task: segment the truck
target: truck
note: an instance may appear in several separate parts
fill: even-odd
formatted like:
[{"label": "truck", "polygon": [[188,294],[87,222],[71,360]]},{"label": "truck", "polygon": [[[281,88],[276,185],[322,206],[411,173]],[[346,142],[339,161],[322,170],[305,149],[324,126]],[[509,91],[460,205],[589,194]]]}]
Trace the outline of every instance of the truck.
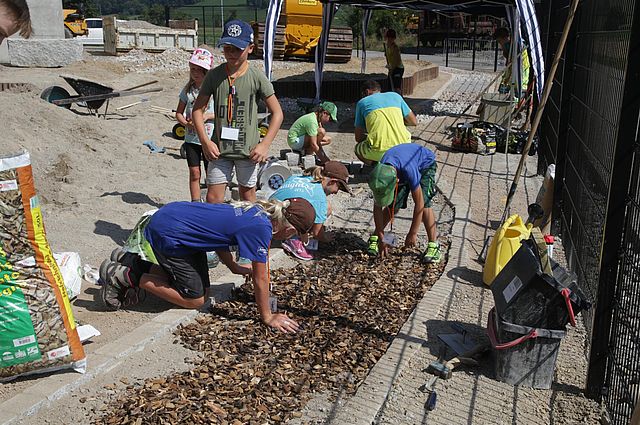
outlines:
[{"label": "truck", "polygon": [[63,9],[63,18],[64,30],[65,38],[72,38],[78,36],[84,36],[88,34],[87,24],[86,23],[83,15],[79,10],[75,9]]},{"label": "truck", "polygon": [[153,52],[161,52],[169,48],[180,48],[192,52],[198,45],[198,38],[197,34],[198,28],[197,20],[169,20],[169,27],[157,26],[144,21],[130,21],[117,19],[115,15],[103,16],[102,21],[103,25],[104,47],[105,53],[115,55],[135,49],[141,49]]},{"label": "truck", "polygon": [[[275,32],[274,59],[279,60],[291,58],[303,58],[313,61],[315,54],[315,48],[318,44],[322,26],[322,3],[318,0],[285,0],[283,9]],[[353,38],[351,27],[334,27],[330,30],[327,50],[326,61],[330,63],[346,63],[352,58]],[[256,38],[256,48],[253,52],[261,58],[265,27],[263,23],[254,22],[253,27]]]}]

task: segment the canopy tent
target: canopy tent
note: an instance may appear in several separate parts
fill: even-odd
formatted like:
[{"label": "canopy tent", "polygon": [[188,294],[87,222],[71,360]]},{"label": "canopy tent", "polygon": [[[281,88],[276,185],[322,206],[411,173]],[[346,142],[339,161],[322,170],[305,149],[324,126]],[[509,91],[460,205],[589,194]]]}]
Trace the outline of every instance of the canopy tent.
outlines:
[{"label": "canopy tent", "polygon": [[[365,37],[372,9],[409,9],[418,11],[480,13],[488,14],[494,11],[506,9],[512,23],[512,57],[519,59],[514,61],[513,68],[517,72],[512,72],[515,87],[520,88],[519,80],[520,74],[521,42],[521,26],[525,28],[531,54],[531,65],[536,77],[536,86],[539,99],[544,85],[544,64],[539,29],[534,7],[533,0],[375,0],[323,0],[322,30],[315,54],[315,64],[316,102],[320,99],[324,65],[328,41],[328,35],[333,18],[341,4],[347,4],[365,9],[362,23],[363,47],[362,73],[365,69],[366,59]],[[275,29],[281,12],[282,0],[270,0],[265,25],[265,36],[263,52],[265,73],[271,80],[272,70],[273,47],[275,39]]]}]

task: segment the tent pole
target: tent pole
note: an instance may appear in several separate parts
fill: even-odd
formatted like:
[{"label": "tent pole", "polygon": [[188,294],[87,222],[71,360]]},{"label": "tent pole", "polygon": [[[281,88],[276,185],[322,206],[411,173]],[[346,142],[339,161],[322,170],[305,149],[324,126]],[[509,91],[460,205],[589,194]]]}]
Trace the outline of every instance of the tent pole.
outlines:
[{"label": "tent pole", "polygon": [[554,59],[545,83],[543,95],[535,115],[531,130],[526,143],[523,149],[517,170],[507,196],[507,199],[501,222],[503,222],[509,209],[517,188],[520,177],[534,137],[538,129],[546,103],[550,94],[557,68],[565,46],[578,5],[580,0],[572,0],[570,10],[563,31],[562,35],[555,54]]}]

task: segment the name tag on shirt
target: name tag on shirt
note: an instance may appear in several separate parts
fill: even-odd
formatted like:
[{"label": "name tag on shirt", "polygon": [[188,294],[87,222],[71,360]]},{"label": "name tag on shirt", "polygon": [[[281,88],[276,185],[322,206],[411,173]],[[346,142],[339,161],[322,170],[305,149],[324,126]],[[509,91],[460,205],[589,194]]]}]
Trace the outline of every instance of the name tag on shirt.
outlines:
[{"label": "name tag on shirt", "polygon": [[275,296],[270,296],[269,299],[269,304],[271,312],[273,313],[277,312],[277,297]]},{"label": "name tag on shirt", "polygon": [[221,132],[221,139],[227,140],[231,140],[235,141],[239,139],[239,129],[235,128],[227,127],[222,127]]}]

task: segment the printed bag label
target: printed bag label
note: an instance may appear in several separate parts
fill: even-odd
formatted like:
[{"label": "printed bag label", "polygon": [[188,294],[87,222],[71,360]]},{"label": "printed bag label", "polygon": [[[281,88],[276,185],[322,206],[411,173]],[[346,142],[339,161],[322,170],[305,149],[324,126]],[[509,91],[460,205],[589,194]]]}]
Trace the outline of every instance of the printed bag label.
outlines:
[{"label": "printed bag label", "polygon": [[35,332],[24,295],[20,286],[20,275],[7,260],[6,254],[0,247],[0,368],[40,360],[41,356]]}]

